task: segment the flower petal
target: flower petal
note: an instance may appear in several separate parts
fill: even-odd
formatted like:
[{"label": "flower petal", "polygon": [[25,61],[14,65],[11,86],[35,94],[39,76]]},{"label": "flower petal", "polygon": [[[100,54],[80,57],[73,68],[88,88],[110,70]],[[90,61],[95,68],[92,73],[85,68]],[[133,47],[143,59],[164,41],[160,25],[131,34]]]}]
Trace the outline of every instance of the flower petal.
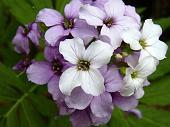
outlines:
[{"label": "flower petal", "polygon": [[104,6],[106,12],[108,17],[112,17],[123,16],[125,11],[125,5],[123,1],[121,0],[107,0],[109,1],[105,3]]},{"label": "flower petal", "polygon": [[62,24],[61,23],[63,20],[63,16],[58,12],[55,10],[46,8],[41,10],[40,11],[37,16],[36,21],[38,22],[42,22],[47,26],[53,26],[58,24]]},{"label": "flower petal", "polygon": [[59,40],[60,39],[70,33],[65,33],[65,31],[63,27],[58,25],[58,26],[51,27],[51,28],[47,30],[45,34],[45,38],[48,44],[50,44],[52,46],[56,46],[56,45]]},{"label": "flower petal", "polygon": [[90,104],[93,97],[93,96],[90,95],[85,93],[81,88],[82,87],[78,87],[76,88],[72,91],[71,96],[67,96],[65,99],[66,105],[70,108],[79,109],[77,110],[82,110],[86,108]]},{"label": "flower petal", "polygon": [[139,99],[143,97],[144,96],[144,92],[143,88],[141,88],[137,90],[134,95],[136,99]]},{"label": "flower petal", "polygon": [[102,26],[103,24],[103,20],[105,17],[105,13],[103,11],[96,7],[88,5],[85,5],[80,8],[79,17],[81,19],[85,19],[88,24],[94,26]]},{"label": "flower petal", "polygon": [[114,93],[112,96],[114,105],[118,106],[120,108],[124,111],[128,111],[135,108],[138,104],[138,100],[133,96],[127,97],[123,97],[118,93]]},{"label": "flower petal", "polygon": [[108,44],[99,40],[95,42],[92,42],[90,45],[87,49],[84,55],[84,59],[90,61],[91,66],[90,64],[90,66],[93,68],[99,68],[104,65],[105,65],[110,62],[111,57],[113,53],[113,51],[112,47]]},{"label": "flower petal", "polygon": [[124,42],[128,44],[130,44],[131,49],[135,50],[139,50],[143,48],[142,47],[139,42],[139,41],[141,37],[141,33],[136,29],[130,29],[128,30],[124,32],[123,31],[122,37]]},{"label": "flower petal", "polygon": [[147,40],[148,39],[155,38],[159,39],[159,38],[162,33],[162,27],[161,29],[160,25],[154,24],[152,20],[153,19],[149,19],[145,20],[142,31],[142,39]]},{"label": "flower petal", "polygon": [[66,17],[69,18],[77,18],[79,14],[79,11],[81,4],[80,0],[72,0],[70,3],[65,6],[64,11]]},{"label": "flower petal", "polygon": [[86,92],[84,93],[90,94],[94,96],[98,96],[99,95],[105,91],[104,82],[103,76],[101,75],[99,71],[94,69],[90,69],[89,71],[83,71],[82,74],[82,83],[81,85],[82,89]]},{"label": "flower petal", "polygon": [[78,60],[83,58],[83,55],[85,51],[85,49],[84,45],[83,40],[82,40],[79,38],[76,38],[72,39],[66,39],[65,41],[61,42],[60,41],[59,52],[65,57],[63,58],[73,64],[77,64]]},{"label": "flower petal", "polygon": [[73,37],[79,37],[83,39],[89,37],[97,37],[98,35],[98,33],[96,29],[95,28],[95,27],[89,25],[83,20],[77,20],[75,23],[75,25],[73,29],[71,31],[71,35],[72,33]]},{"label": "flower petal", "polygon": [[135,71],[136,69],[138,73],[138,77],[145,78],[151,74],[156,70],[156,65],[157,67],[158,61],[156,59],[151,56],[147,56],[149,57],[146,57],[141,61],[139,63],[135,68]]},{"label": "flower petal", "polygon": [[52,95],[53,99],[54,100],[59,103],[61,103],[64,99],[65,96],[62,94],[59,88],[59,77],[57,76],[53,76],[53,78],[49,81],[48,86],[48,92]]},{"label": "flower petal", "polygon": [[165,56],[167,52],[168,48],[167,44],[161,41],[157,41],[156,43],[151,46],[146,47],[146,50],[154,57],[159,60],[162,60],[167,57]]},{"label": "flower petal", "polygon": [[70,118],[70,120],[72,123],[74,127],[87,127],[91,125],[91,121],[88,113],[86,110],[81,110],[83,111],[76,111],[73,113],[72,114]]},{"label": "flower petal", "polygon": [[93,114],[97,117],[106,117],[112,114],[113,107],[112,98],[112,96],[108,93],[106,92],[100,95],[101,96],[94,97],[91,103],[90,107]]},{"label": "flower petal", "polygon": [[59,83],[59,87],[61,92],[66,95],[70,96],[73,89],[79,86],[80,86],[80,82],[81,78],[80,76],[81,76],[79,71],[77,71],[77,67],[73,66],[75,67],[72,67],[63,72],[63,73],[60,78]]},{"label": "flower petal", "polygon": [[41,85],[48,83],[50,79],[51,79],[54,74],[54,72],[52,71],[50,63],[46,62],[36,62],[31,65],[30,66],[27,70],[26,72],[27,74],[28,80],[33,82],[34,83]]},{"label": "flower petal", "polygon": [[116,48],[120,47],[122,40],[121,36],[120,35],[120,31],[119,31],[113,27],[109,28],[105,25],[104,24],[101,30],[101,35],[105,35],[105,36],[109,37],[110,41],[110,43],[112,46],[113,50],[118,49]]}]

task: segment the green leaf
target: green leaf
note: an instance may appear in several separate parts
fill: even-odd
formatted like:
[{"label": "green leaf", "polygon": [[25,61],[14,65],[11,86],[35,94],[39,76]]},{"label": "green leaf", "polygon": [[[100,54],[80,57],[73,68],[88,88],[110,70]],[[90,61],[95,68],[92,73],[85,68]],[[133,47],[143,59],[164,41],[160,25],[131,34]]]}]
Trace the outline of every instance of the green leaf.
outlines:
[{"label": "green leaf", "polygon": [[128,123],[125,119],[125,117],[122,111],[119,110],[121,109],[114,109],[114,111],[113,111],[111,120],[108,125],[110,127],[130,127]]},{"label": "green leaf", "polygon": [[170,17],[164,17],[166,18],[162,18],[155,20],[155,23],[160,24],[163,29],[164,30],[170,27]]},{"label": "green leaf", "polygon": [[72,127],[70,122],[69,121],[68,117],[66,116],[59,116],[61,117],[55,116],[57,117],[52,118],[50,122],[48,127]]},{"label": "green leaf", "polygon": [[145,94],[143,98],[142,97],[141,102],[148,104],[156,105],[160,105],[163,106],[169,104],[170,104],[170,93],[169,95],[170,87],[170,75],[165,76],[167,77],[163,77],[160,79],[158,79],[152,82],[151,81],[151,85],[145,88]]},{"label": "green leaf", "polygon": [[[168,50],[167,53],[166,57],[168,58],[163,59],[165,60],[160,61],[160,63],[157,68],[156,72],[153,73],[149,78],[149,79],[153,80],[157,78],[162,77],[168,73],[170,72],[170,65],[169,67],[170,63],[170,50]],[[168,47],[170,47],[170,42],[166,43],[168,44]]]}]

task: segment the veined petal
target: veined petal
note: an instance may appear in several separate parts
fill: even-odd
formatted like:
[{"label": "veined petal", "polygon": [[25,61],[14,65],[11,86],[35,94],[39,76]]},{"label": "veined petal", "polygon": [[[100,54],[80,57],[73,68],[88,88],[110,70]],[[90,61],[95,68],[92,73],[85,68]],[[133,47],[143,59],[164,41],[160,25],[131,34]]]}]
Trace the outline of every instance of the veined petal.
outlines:
[{"label": "veined petal", "polygon": [[104,6],[105,10],[107,14],[107,16],[112,17],[123,16],[125,11],[125,5],[123,1],[121,0],[107,0],[109,1],[105,3]]},{"label": "veined petal", "polygon": [[67,96],[65,99],[66,105],[70,108],[79,109],[77,110],[82,110],[86,108],[91,103],[93,96],[85,93],[81,88],[82,87],[78,87],[76,88],[72,91],[71,96]]},{"label": "veined petal", "polygon": [[103,24],[103,20],[105,17],[105,13],[103,11],[96,7],[88,5],[85,5],[81,7],[80,10],[79,15],[80,19],[82,19],[86,20],[86,21],[89,25],[98,26],[102,26]]},{"label": "veined petal", "polygon": [[142,31],[142,39],[147,40],[148,39],[155,38],[159,39],[159,38],[162,33],[162,27],[161,29],[160,25],[154,24],[152,20],[153,19],[149,19],[145,20]]},{"label": "veined petal", "polygon": [[99,68],[104,65],[108,63],[110,60],[113,53],[113,51],[112,47],[108,44],[99,40],[95,42],[92,42],[90,45],[87,49],[84,55],[84,59],[90,62],[91,65],[89,65],[93,68]]},{"label": "veined petal", "polygon": [[61,23],[63,19],[63,16],[58,12],[55,10],[46,8],[41,10],[40,11],[37,16],[36,21],[41,22],[42,22],[47,26],[53,26],[58,24],[62,24]]},{"label": "veined petal", "polygon": [[159,60],[162,60],[167,57],[165,56],[168,49],[168,48],[167,44],[163,42],[158,40],[158,41],[151,46],[146,47],[146,50],[154,57]]},{"label": "veined petal", "polygon": [[81,85],[82,89],[86,92],[84,93],[90,94],[94,96],[98,96],[99,95],[105,91],[104,83],[104,79],[103,77],[98,70],[94,69],[90,69],[89,71],[83,71],[82,74],[82,80],[81,84],[82,83]]},{"label": "veined petal", "polygon": [[111,115],[113,108],[112,98],[110,94],[111,93],[104,92],[106,93],[101,94],[100,96],[94,97],[91,103],[90,107],[93,114],[97,117],[106,117],[110,115]]},{"label": "veined petal", "polygon": [[77,64],[78,60],[83,58],[84,52],[85,52],[85,48],[84,45],[83,40],[82,40],[79,38],[75,38],[73,39],[66,39],[65,41],[61,42],[60,41],[59,52],[64,56],[64,60],[65,59],[71,63],[73,64]]},{"label": "veined petal", "polygon": [[40,85],[42,85],[48,83],[50,79],[54,74],[54,72],[52,71],[50,63],[46,62],[36,62],[31,65],[30,66],[27,70],[26,72],[27,74],[28,80]]},{"label": "veined petal", "polygon": [[139,41],[141,37],[141,33],[136,29],[130,29],[128,30],[124,32],[123,31],[122,37],[124,42],[128,44],[130,44],[131,49],[135,50],[139,50],[143,48],[142,47],[139,42]]},{"label": "veined petal", "polygon": [[156,59],[151,56],[147,57],[144,58],[144,59],[139,62],[139,63],[135,68],[135,69],[138,73],[138,75],[137,73],[138,77],[145,78],[151,74],[156,70],[156,65],[157,67],[158,61]]},{"label": "veined petal", "polygon": [[64,35],[65,37],[65,31],[63,27],[58,25],[58,26],[51,27],[51,28],[47,30],[45,34],[45,38],[48,44],[50,44],[52,46],[56,46],[56,45],[60,38],[61,39]]},{"label": "veined petal", "polygon": [[81,76],[80,71],[77,71],[77,67],[75,66],[73,67],[72,67],[63,72],[63,73],[60,78],[59,83],[59,87],[61,92],[66,95],[70,96],[73,89],[79,86],[80,86],[80,85]]}]

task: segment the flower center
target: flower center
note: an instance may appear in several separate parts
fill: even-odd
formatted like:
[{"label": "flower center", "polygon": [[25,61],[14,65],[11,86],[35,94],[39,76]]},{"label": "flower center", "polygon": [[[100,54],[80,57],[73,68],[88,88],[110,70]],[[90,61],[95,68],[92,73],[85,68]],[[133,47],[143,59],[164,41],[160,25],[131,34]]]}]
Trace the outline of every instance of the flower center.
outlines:
[{"label": "flower center", "polygon": [[63,67],[62,63],[58,60],[54,60],[52,63],[52,70],[56,73],[60,75],[62,72]]},{"label": "flower center", "polygon": [[64,21],[63,25],[65,29],[72,29],[74,26],[74,19],[69,19],[65,18]]},{"label": "flower center", "polygon": [[145,40],[140,40],[139,42],[143,49],[145,49],[147,46],[147,44]]},{"label": "flower center", "polygon": [[79,60],[78,64],[77,65],[77,69],[80,70],[84,71],[88,71],[90,67],[90,62],[83,60]]},{"label": "flower center", "polygon": [[137,78],[138,74],[137,70],[136,72],[135,70],[131,75],[132,79]]},{"label": "flower center", "polygon": [[107,27],[111,27],[113,24],[113,19],[111,18],[107,18],[104,22],[104,23]]}]

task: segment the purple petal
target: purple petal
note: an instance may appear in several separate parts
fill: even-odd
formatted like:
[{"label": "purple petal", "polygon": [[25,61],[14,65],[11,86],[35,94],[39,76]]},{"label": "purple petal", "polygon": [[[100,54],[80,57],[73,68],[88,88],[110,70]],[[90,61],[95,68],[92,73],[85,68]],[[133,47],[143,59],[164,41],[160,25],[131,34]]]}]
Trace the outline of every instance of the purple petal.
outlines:
[{"label": "purple petal", "polygon": [[98,117],[94,116],[96,115],[90,114],[92,122],[93,125],[97,126],[107,124],[111,118],[111,114],[105,117]]},{"label": "purple petal", "polygon": [[138,104],[138,100],[133,96],[127,97],[123,97],[118,93],[114,93],[113,95],[112,93],[113,101],[114,105],[117,106],[124,111],[128,111],[135,108]]},{"label": "purple petal", "polygon": [[59,44],[59,42],[58,41],[63,37],[69,34],[69,31],[63,30],[65,29],[61,26],[60,25],[52,27],[50,29],[49,28],[45,34],[45,38],[48,44],[52,45],[50,46],[55,46]]},{"label": "purple petal", "polygon": [[129,110],[128,113],[133,114],[138,118],[141,119],[142,118],[142,114],[140,110],[136,109],[131,109],[133,110]]},{"label": "purple petal", "polygon": [[106,66],[100,69],[102,74],[104,77],[106,89],[107,92],[115,92],[120,90],[123,84],[121,75],[120,74],[118,70],[118,68],[117,70],[115,66],[108,67]]},{"label": "purple petal", "polygon": [[91,121],[89,115],[89,114],[86,110],[78,111],[77,109],[77,111],[73,113],[70,117],[70,121],[72,122],[73,127],[87,127],[91,125]]},{"label": "purple petal", "polygon": [[25,71],[26,71],[27,68],[31,65],[33,61],[26,58],[27,59],[23,59],[18,62],[13,68],[15,71],[22,71],[20,72]]},{"label": "purple petal", "polygon": [[63,95],[59,89],[59,77],[57,76],[55,76],[49,81],[48,86],[48,92],[52,95],[53,99],[54,100],[59,103],[63,101],[65,96]]},{"label": "purple petal", "polygon": [[62,24],[61,23],[63,20],[64,19],[62,15],[58,12],[55,10],[46,8],[41,10],[40,11],[37,16],[36,21],[38,22],[42,22],[47,26],[53,26],[58,24]]},{"label": "purple petal", "polygon": [[98,35],[98,33],[96,29],[95,28],[95,27],[89,25],[83,20],[77,20],[75,23],[75,25],[71,32],[71,34],[75,37],[85,38],[90,37],[97,37]]},{"label": "purple petal", "polygon": [[20,26],[18,29],[16,34],[13,40],[14,48],[15,46],[15,51],[18,53],[22,53],[29,54],[30,51],[29,46],[29,41],[26,35],[25,36],[25,31],[23,27]]},{"label": "purple petal", "polygon": [[69,115],[75,111],[75,109],[73,109],[67,108],[69,107],[65,104],[64,100],[63,102],[57,103],[58,104],[59,112],[60,115],[64,115],[65,117],[65,115]]},{"label": "purple petal", "polygon": [[90,106],[91,108],[92,113],[97,117],[104,117],[108,116],[112,113],[113,107],[112,98],[110,94],[106,92],[100,95],[101,96],[94,97],[92,101]]},{"label": "purple petal", "polygon": [[29,37],[33,44],[36,44],[34,45],[39,46],[40,33],[39,32],[37,23],[32,23],[29,28],[30,31],[29,32],[27,36]]},{"label": "purple petal", "polygon": [[71,96],[67,96],[65,99],[65,101],[68,107],[70,108],[79,109],[77,110],[82,110],[86,108],[90,104],[93,97],[93,96],[90,95],[85,93],[81,88],[82,87],[77,87],[79,88],[76,88],[72,91]]},{"label": "purple petal", "polygon": [[125,16],[129,16],[133,18],[139,25],[139,27],[141,23],[141,19],[139,15],[139,13],[138,15],[135,9],[135,7],[127,5],[126,7],[125,5]]},{"label": "purple petal", "polygon": [[131,55],[130,55],[125,58],[125,62],[127,62],[127,63],[130,67],[135,68],[137,66],[140,54],[139,52],[135,52]]},{"label": "purple petal", "polygon": [[50,80],[54,74],[51,68],[51,67],[50,63],[46,62],[36,62],[31,65],[30,66],[27,70],[26,72],[27,74],[28,80],[40,85],[42,85],[48,83],[49,79]]},{"label": "purple petal", "polygon": [[69,18],[74,18],[78,17],[79,11],[81,4],[82,3],[78,0],[72,0],[70,3],[65,6],[64,12],[66,17]]},{"label": "purple petal", "polygon": [[59,52],[59,48],[58,47],[46,46],[44,51],[44,55],[46,59],[47,60],[51,62],[54,60],[58,59],[62,59],[62,56]]}]

